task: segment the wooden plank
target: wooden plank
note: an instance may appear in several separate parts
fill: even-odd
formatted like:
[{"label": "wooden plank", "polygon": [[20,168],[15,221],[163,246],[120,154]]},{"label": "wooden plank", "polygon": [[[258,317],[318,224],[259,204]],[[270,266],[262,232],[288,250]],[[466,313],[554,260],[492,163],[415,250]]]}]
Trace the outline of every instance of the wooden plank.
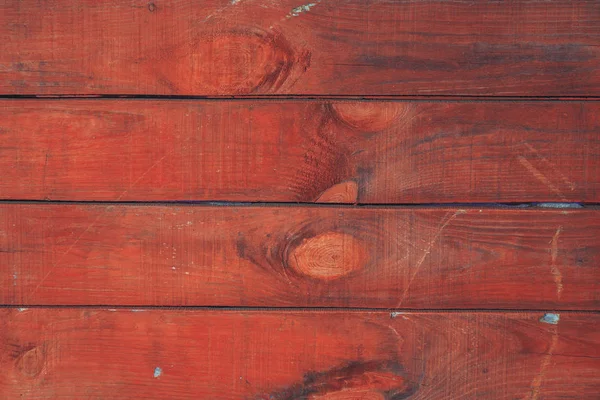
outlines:
[{"label": "wooden plank", "polygon": [[0,363],[3,372],[0,378],[0,392],[8,399],[23,397],[31,399],[80,398],[207,399],[434,399],[593,399],[600,391],[600,318],[599,314],[473,313],[304,312],[205,311],[148,310],[44,309],[15,310],[0,310]]},{"label": "wooden plank", "polygon": [[55,100],[5,100],[0,102],[0,170],[6,172],[0,181],[0,199],[137,201],[186,200],[373,203],[506,202],[551,201],[599,202],[600,196],[600,102],[418,102],[255,101]]},{"label": "wooden plank", "polygon": [[600,3],[596,0],[565,1],[561,0],[463,1],[427,0],[317,0],[304,4],[297,0],[211,0],[133,1],[57,0],[50,2],[27,0],[3,0],[0,4],[0,37],[3,47],[0,57],[0,94],[133,94],[188,95],[306,94],[311,95],[490,95],[553,96],[600,95]]},{"label": "wooden plank", "polygon": [[561,210],[421,208],[401,209],[333,207],[250,207],[13,204],[0,205],[0,265],[4,268],[0,278],[0,300],[3,304],[24,305],[298,306],[376,307],[457,309],[461,308],[562,309],[597,309],[600,304],[600,211],[587,209]]}]

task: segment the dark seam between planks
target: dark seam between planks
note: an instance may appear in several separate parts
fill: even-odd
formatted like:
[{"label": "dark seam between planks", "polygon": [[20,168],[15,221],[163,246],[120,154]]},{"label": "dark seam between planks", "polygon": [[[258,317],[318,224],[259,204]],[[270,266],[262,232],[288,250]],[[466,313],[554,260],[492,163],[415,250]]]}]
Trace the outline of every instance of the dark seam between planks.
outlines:
[{"label": "dark seam between planks", "polygon": [[247,306],[165,306],[93,304],[85,305],[46,305],[42,304],[28,305],[16,305],[0,304],[0,309],[15,309],[23,311],[27,309],[96,309],[100,311],[113,310],[139,312],[159,310],[172,311],[194,311],[265,312],[300,312],[313,313],[348,312],[368,312],[395,313],[394,317],[404,314],[415,313],[433,313],[452,314],[477,313],[507,313],[516,314],[525,313],[590,314],[595,315],[600,313],[600,309],[589,310],[552,308],[534,309],[498,309],[476,308],[450,308],[446,309],[436,308],[395,308],[341,307],[269,307]]},{"label": "dark seam between planks", "polygon": [[404,208],[408,209],[453,208],[462,208],[475,209],[479,208],[492,209],[560,209],[579,210],[584,209],[593,210],[599,207],[600,203],[574,202],[534,202],[496,203],[492,202],[478,203],[359,203],[355,204],[349,203],[327,203],[305,202],[264,202],[260,201],[244,202],[238,202],[211,200],[194,201],[190,200],[160,201],[100,201],[90,200],[86,201],[78,200],[41,200],[19,199],[0,199],[0,204],[18,204],[77,205],[138,206],[182,206],[227,207],[279,207],[352,208],[381,209],[385,208],[396,209]]},{"label": "dark seam between planks", "polygon": [[540,102],[591,102],[600,101],[600,96],[496,96],[474,95],[315,95],[290,95],[286,94],[278,95],[213,95],[209,96],[201,95],[145,95],[123,94],[64,94],[40,95],[0,94],[0,100],[5,99],[67,100],[79,99],[130,100],[205,100],[228,101],[249,101],[253,100],[270,101],[292,100],[301,101],[345,100],[352,101],[403,101],[426,102],[521,102],[525,101]]}]

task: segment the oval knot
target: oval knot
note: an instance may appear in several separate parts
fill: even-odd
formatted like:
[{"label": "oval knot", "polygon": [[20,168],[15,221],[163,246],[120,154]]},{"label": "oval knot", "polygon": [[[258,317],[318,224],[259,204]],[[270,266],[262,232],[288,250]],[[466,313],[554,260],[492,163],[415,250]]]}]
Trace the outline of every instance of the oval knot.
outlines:
[{"label": "oval knot", "polygon": [[365,267],[369,258],[369,254],[362,241],[349,234],[338,232],[327,232],[312,237],[303,239],[290,253],[288,257],[288,265],[299,274],[322,280],[331,280],[339,278],[361,269]]}]

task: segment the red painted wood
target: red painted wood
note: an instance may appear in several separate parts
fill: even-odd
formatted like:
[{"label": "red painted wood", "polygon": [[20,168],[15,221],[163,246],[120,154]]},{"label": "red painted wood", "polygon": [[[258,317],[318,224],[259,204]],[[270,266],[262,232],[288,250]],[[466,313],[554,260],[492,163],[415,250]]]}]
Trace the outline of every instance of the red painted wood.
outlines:
[{"label": "red painted wood", "polygon": [[5,309],[0,311],[2,323],[0,327],[0,391],[5,398],[66,399],[96,398],[191,399],[414,399],[470,398],[487,399],[593,399],[600,391],[600,318],[597,314],[489,313],[438,313],[340,312],[163,310],[33,309],[23,310]]},{"label": "red painted wood", "polygon": [[107,0],[56,0],[51,2],[28,0],[5,0],[0,3],[0,35],[3,45],[0,55],[0,94],[129,94],[196,95],[298,94],[319,95],[454,95],[583,96],[600,94],[600,3],[596,0],[566,1],[562,0],[458,1],[314,0],[306,3],[296,0],[205,0],[201,2],[189,0]]},{"label": "red painted wood", "polygon": [[4,268],[0,280],[0,300],[2,304],[213,306],[308,306],[420,308],[597,309],[600,303],[600,213],[596,210],[410,208],[406,209],[318,207],[241,207],[109,205],[1,204],[0,209],[0,265]]},{"label": "red painted wood", "polygon": [[600,196],[600,102],[344,102],[312,101],[201,101],[97,100],[5,100],[0,103],[0,170],[5,171],[0,182],[0,199],[103,200],[113,201],[188,200],[377,203],[493,202],[564,201],[599,202]]},{"label": "red painted wood", "polygon": [[[439,0],[202,0],[55,0],[0,0],[0,186],[0,209],[0,363],[0,399],[264,399],[287,400],[514,399],[594,399],[600,392],[600,314],[600,291],[600,215],[598,207],[552,209],[479,207],[478,202],[600,202],[600,84],[600,3],[596,0],[443,1]],[[140,204],[151,201],[301,202],[387,205],[375,207],[286,205]],[[112,95],[113,99],[6,99],[8,94],[59,97]],[[184,99],[116,99],[114,95],[180,95]],[[446,207],[394,207],[390,204],[454,203]],[[13,200],[105,201],[110,203],[44,203]],[[185,96],[219,97],[194,101]],[[220,309],[164,306],[216,306]],[[341,101],[342,95],[362,100]]]}]

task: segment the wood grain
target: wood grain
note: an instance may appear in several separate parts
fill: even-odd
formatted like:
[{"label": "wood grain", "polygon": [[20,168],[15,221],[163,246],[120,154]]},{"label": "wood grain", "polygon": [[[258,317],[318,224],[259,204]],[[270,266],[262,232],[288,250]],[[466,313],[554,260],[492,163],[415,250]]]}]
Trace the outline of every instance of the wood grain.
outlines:
[{"label": "wood grain", "polygon": [[600,3],[596,0],[565,1],[561,0],[464,1],[420,0],[317,0],[305,3],[295,0],[203,0],[99,1],[91,0],[59,0],[50,2],[29,0],[5,0],[0,3],[0,36],[3,46],[0,56],[0,94],[127,94],[194,95],[302,94],[308,95],[439,95],[596,96],[600,95]]},{"label": "wood grain", "polygon": [[0,309],[0,363],[3,372],[0,379],[0,391],[6,398],[51,399],[58,398],[165,399],[345,399],[536,399],[593,399],[600,391],[600,316],[596,314],[488,313],[297,312],[176,310]]},{"label": "wood grain", "polygon": [[599,202],[600,198],[600,102],[429,102],[259,101],[255,100],[209,101],[99,100],[6,100],[0,101],[0,170],[6,172],[0,181],[0,199],[137,201],[194,200],[366,203],[513,202],[550,201]]},{"label": "wood grain", "polygon": [[597,309],[600,303],[600,212],[596,210],[411,208],[407,209],[328,207],[238,207],[131,205],[65,205],[12,203],[0,205],[0,264],[2,268],[0,298],[1,304],[36,305],[276,306],[386,307],[444,309],[474,308],[495,309]]}]

